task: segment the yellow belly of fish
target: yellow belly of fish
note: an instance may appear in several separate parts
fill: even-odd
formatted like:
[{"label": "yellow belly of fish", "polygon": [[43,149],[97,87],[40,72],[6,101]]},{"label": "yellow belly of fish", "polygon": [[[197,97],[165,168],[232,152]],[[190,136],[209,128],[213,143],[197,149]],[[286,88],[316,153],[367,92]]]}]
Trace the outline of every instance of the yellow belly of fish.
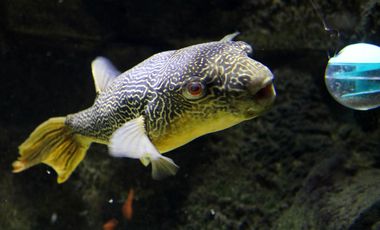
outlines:
[{"label": "yellow belly of fish", "polygon": [[241,122],[246,119],[242,117],[233,116],[228,113],[221,113],[217,116],[206,120],[195,120],[189,116],[188,118],[184,117],[177,121],[172,122],[166,131],[166,134],[157,137],[153,137],[152,141],[161,154],[170,151],[183,145],[195,139],[196,138],[206,134],[222,130],[228,128]]}]

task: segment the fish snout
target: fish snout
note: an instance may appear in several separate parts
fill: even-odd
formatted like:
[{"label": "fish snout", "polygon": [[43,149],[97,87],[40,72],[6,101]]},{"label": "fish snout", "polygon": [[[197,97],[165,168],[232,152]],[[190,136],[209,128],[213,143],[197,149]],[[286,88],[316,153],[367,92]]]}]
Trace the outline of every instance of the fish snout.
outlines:
[{"label": "fish snout", "polygon": [[258,72],[257,74],[248,85],[249,94],[253,96],[253,99],[258,105],[266,107],[271,105],[274,101],[276,94],[273,82],[274,77],[272,73],[267,67],[263,66],[262,67]]},{"label": "fish snout", "polygon": [[264,108],[268,107],[272,105],[275,99],[276,95],[275,89],[272,81],[269,82],[269,83],[264,86],[254,95],[253,100],[259,105],[264,107]]},{"label": "fish snout", "polygon": [[249,93],[249,102],[250,100],[249,106],[245,108],[245,112],[244,113],[246,118],[250,119],[258,116],[269,109],[272,105],[275,99],[276,94],[273,82],[274,77],[271,71],[266,67],[262,65],[262,69],[260,69],[252,80],[251,80],[247,86]]}]

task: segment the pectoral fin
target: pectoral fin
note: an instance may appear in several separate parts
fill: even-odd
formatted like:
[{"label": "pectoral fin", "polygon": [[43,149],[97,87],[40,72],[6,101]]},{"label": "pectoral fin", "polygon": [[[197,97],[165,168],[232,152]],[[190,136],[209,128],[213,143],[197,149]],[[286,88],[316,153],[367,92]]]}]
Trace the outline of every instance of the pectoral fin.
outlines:
[{"label": "pectoral fin", "polygon": [[127,157],[131,158],[138,159],[146,166],[152,163],[152,177],[155,179],[160,179],[169,175],[174,175],[179,167],[169,158],[162,156],[150,140],[146,134],[143,115],[139,117],[129,121],[122,126],[114,132],[110,140],[109,149],[110,155],[117,157]]},{"label": "pectoral fin", "polygon": [[175,175],[178,170],[178,166],[175,164],[173,160],[160,154],[160,157],[156,159],[151,161],[152,163],[152,178],[158,180],[162,179],[170,175]]}]

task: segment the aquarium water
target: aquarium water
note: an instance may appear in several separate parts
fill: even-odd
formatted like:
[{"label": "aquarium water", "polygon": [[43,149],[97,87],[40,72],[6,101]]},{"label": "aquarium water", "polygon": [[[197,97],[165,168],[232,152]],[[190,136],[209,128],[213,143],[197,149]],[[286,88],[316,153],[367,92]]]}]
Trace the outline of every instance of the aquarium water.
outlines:
[{"label": "aquarium water", "polygon": [[329,60],[326,70],[325,77],[325,82],[328,90],[335,100],[347,107],[358,110],[366,110],[375,108],[380,106],[380,47],[374,45],[362,43],[347,46],[343,49],[334,57]]}]

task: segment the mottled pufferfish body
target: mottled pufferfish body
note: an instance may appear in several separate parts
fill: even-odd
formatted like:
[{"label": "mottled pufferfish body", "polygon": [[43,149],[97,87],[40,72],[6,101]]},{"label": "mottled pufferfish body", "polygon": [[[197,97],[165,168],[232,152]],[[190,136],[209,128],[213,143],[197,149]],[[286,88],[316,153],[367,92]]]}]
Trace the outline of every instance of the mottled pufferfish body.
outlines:
[{"label": "mottled pufferfish body", "polygon": [[181,146],[202,135],[224,129],[244,121],[258,116],[270,108],[275,98],[275,92],[272,82],[273,76],[270,70],[260,63],[248,57],[252,47],[241,41],[232,41],[235,34],[227,36],[219,41],[200,44],[173,51],[168,51],[156,54],[122,74],[105,58],[99,57],[92,62],[92,70],[98,95],[93,106],[83,111],[63,117],[52,118],[39,126],[19,148],[20,156],[13,164],[14,172],[19,172],[41,162],[52,166],[57,173],[59,183],[65,182],[83,158],[88,148],[92,142],[108,144],[110,155],[140,159],[145,166],[152,162],[152,176],[157,179],[177,172],[177,165],[170,159],[161,154]]}]

